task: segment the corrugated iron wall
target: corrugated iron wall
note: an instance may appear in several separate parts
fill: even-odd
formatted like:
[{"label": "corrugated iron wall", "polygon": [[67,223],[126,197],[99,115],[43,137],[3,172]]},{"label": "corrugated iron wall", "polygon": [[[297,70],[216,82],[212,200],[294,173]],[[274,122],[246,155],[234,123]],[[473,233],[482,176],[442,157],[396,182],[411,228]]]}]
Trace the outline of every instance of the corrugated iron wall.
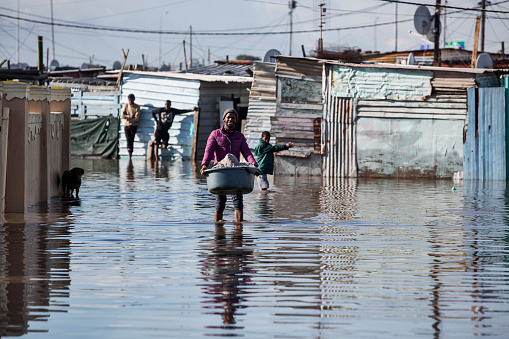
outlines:
[{"label": "corrugated iron wall", "polygon": [[[322,173],[325,178],[334,178],[357,177],[358,170],[357,166],[356,141],[356,137],[357,99],[353,98],[343,98],[332,96],[332,75],[333,71],[330,67],[325,79],[326,84],[325,89],[325,98],[322,125],[322,153],[323,157],[322,164]],[[332,179],[328,179],[328,184],[334,184],[329,181]]]},{"label": "corrugated iron wall", "polygon": [[506,111],[505,88],[498,87],[490,88],[468,89],[468,124],[465,136],[463,165],[464,173],[464,179],[481,180],[506,180]]},{"label": "corrugated iron wall", "polygon": [[509,166],[507,166],[507,164],[509,156],[509,138],[507,138],[508,133],[509,129],[509,79],[509,75],[505,75],[501,77],[502,88],[503,86],[505,89],[505,106],[506,112],[505,110],[506,122],[506,130],[505,128],[506,134],[506,181],[508,177],[509,179]]},{"label": "corrugated iron wall", "polygon": [[[126,73],[123,80],[121,101],[122,108],[127,101],[127,97],[130,93],[134,94],[136,98],[135,102],[140,105],[142,110],[138,126],[138,130],[135,138],[133,155],[140,156],[145,156],[146,152],[147,144],[153,136],[155,123],[152,118],[151,111],[157,107],[164,107],[164,103],[168,99],[172,101],[172,107],[180,109],[191,109],[195,106],[198,106],[200,94],[200,81],[131,73]],[[160,149],[161,156],[171,158],[189,158],[191,154],[192,139],[190,134],[193,130],[194,112],[184,114],[175,117],[173,125],[169,132],[170,136],[169,145],[167,149]],[[119,156],[127,156],[126,145],[126,141],[124,133],[124,120],[121,120],[121,125],[119,133]]]},{"label": "corrugated iron wall", "polygon": [[276,82],[275,69],[276,65],[273,63],[255,63],[253,70],[253,80],[249,97],[249,105],[247,119],[244,133],[250,148],[254,148],[258,142],[263,131],[267,131],[272,132],[271,123],[271,119],[276,113]]}]

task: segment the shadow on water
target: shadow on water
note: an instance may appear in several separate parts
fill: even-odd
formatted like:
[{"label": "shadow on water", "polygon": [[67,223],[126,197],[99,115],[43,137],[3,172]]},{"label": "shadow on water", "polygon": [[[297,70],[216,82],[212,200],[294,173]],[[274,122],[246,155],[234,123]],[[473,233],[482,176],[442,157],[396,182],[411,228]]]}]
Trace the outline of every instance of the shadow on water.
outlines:
[{"label": "shadow on water", "polygon": [[400,337],[425,338],[489,336],[507,335],[509,254],[509,194],[505,182],[475,182],[453,183],[449,181],[346,179],[328,183],[313,177],[275,177],[269,192],[255,191],[245,197],[245,221],[242,226],[232,224],[233,212],[230,199],[225,212],[226,224],[213,224],[214,200],[195,164],[183,161],[161,161],[157,164],[138,160],[113,161],[73,159],[73,165],[86,169],[79,199],[53,199],[47,203],[31,207],[27,214],[5,214],[0,233],[0,337],[33,336],[48,338],[200,337],[205,336],[286,337],[299,338],[344,336],[349,338]]}]

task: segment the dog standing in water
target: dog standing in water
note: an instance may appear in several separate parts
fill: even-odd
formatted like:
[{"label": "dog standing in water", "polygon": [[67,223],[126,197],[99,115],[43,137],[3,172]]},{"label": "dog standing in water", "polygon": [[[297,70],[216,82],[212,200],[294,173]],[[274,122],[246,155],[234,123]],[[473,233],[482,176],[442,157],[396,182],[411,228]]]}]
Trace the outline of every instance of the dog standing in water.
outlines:
[{"label": "dog standing in water", "polygon": [[81,168],[73,168],[70,170],[66,170],[62,175],[62,185],[64,194],[64,198],[68,198],[72,197],[73,191],[76,190],[76,198],[79,199],[79,191],[81,184],[81,178],[85,171]]}]

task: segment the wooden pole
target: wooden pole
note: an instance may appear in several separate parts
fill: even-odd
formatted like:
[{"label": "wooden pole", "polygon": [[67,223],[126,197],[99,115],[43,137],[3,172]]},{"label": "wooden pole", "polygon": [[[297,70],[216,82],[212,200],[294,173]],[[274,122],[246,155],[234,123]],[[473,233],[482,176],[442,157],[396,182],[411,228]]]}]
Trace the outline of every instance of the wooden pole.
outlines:
[{"label": "wooden pole", "polygon": [[119,73],[116,85],[116,87],[119,87],[121,82],[124,68],[126,63],[127,57],[129,53],[129,49],[128,48],[127,53],[123,51],[125,50],[123,48],[122,51],[124,59]]},{"label": "wooden pole", "polygon": [[188,70],[188,66],[186,53],[185,40],[183,42],[184,55],[185,59],[185,69],[187,73]]},{"label": "wooden pole", "polygon": [[200,115],[200,111],[199,109],[194,111],[193,135],[191,155],[191,162],[195,162],[199,161],[198,155],[199,137],[199,129]]},{"label": "wooden pole", "polygon": [[441,0],[436,0],[435,17],[435,22],[434,20],[435,25],[434,30],[433,28],[435,34],[434,39],[434,66],[438,66],[439,67],[441,66],[440,49],[439,42],[440,44],[440,10]]},{"label": "wooden pole", "polygon": [[472,49],[471,68],[475,68],[475,65],[477,57],[478,46],[479,34],[481,17],[477,15],[476,20],[475,33],[473,51]]}]

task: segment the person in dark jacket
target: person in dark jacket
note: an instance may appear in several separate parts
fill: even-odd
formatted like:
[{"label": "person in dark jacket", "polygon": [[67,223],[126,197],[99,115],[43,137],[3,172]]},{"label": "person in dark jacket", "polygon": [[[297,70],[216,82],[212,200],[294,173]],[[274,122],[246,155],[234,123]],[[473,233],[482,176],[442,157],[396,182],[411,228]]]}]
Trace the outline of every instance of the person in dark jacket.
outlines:
[{"label": "person in dark jacket", "polygon": [[257,161],[259,165],[259,169],[261,173],[257,179],[261,190],[267,190],[269,187],[269,183],[267,177],[268,174],[272,175],[274,168],[274,153],[279,151],[286,150],[294,146],[294,143],[290,142],[284,145],[274,145],[270,144],[270,140],[271,136],[269,131],[263,131],[260,140],[256,147],[255,146],[254,152],[257,157]]},{"label": "person in dark jacket", "polygon": [[165,103],[165,107],[157,108],[151,110],[152,116],[156,123],[156,129],[155,127],[153,146],[154,144],[154,153],[157,161],[158,149],[158,145],[161,145],[164,149],[168,147],[169,136],[169,132],[168,132],[172,125],[175,115],[180,114],[187,113],[191,111],[196,111],[199,109],[195,106],[192,110],[190,109],[177,109],[171,107],[171,101],[167,100]]}]

